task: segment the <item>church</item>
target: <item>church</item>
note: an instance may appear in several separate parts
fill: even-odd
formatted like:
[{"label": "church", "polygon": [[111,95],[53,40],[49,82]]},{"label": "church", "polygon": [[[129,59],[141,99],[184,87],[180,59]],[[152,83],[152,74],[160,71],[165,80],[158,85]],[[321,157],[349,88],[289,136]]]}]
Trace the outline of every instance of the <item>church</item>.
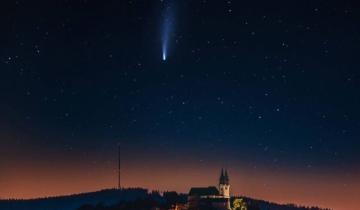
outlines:
[{"label": "church", "polygon": [[220,175],[218,188],[214,186],[204,187],[195,187],[191,189],[188,195],[188,209],[191,210],[212,209],[221,210],[231,210],[230,201],[230,189],[229,178],[227,170],[222,169]]}]

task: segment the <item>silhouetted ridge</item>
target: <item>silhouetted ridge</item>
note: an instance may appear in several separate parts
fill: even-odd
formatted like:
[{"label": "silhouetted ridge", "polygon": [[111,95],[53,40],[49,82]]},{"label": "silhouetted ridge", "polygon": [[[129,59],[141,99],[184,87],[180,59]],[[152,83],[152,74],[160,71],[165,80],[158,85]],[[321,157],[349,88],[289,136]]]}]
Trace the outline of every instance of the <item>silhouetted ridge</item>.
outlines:
[{"label": "silhouetted ridge", "polygon": [[[110,189],[93,192],[62,196],[24,200],[0,200],[0,209],[3,210],[152,210],[156,209],[161,210],[168,210],[175,204],[185,204],[187,201],[187,194],[179,194],[176,192],[164,192],[162,196],[156,191],[148,192],[148,189],[136,188],[131,188],[127,189]],[[290,204],[286,205],[282,205],[265,201],[242,197],[248,205],[248,210],[326,210],[315,207],[303,207]],[[233,197],[232,201],[237,197]]]},{"label": "silhouetted ridge", "polygon": [[[79,208],[81,205],[86,204],[95,205],[99,203],[103,203],[105,205],[112,205],[116,203],[123,202],[129,202],[134,201],[138,199],[146,199],[152,194],[149,194],[147,189],[137,188],[131,188],[127,189],[108,189],[95,192],[76,194],[64,196],[60,196],[44,198],[23,200],[17,200],[13,199],[9,200],[0,200],[0,209],[3,210],[73,210]],[[160,199],[160,197],[157,198]]]}]

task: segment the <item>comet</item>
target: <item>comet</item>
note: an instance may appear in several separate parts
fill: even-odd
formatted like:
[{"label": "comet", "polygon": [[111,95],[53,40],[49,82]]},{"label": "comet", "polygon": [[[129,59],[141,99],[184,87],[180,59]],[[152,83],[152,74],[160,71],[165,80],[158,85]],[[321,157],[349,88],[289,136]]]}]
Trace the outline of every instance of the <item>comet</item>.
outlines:
[{"label": "comet", "polygon": [[161,32],[162,54],[162,60],[165,61],[166,61],[168,57],[169,45],[171,34],[173,30],[174,17],[173,16],[173,8],[171,4],[170,5],[171,1],[170,0],[165,3],[163,15],[163,20]]}]

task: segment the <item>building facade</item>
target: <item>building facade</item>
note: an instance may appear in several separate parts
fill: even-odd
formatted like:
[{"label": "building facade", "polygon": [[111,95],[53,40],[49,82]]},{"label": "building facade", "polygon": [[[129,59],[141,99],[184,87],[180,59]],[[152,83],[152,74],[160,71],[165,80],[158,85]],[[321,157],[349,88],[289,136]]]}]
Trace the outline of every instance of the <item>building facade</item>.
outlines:
[{"label": "building facade", "polygon": [[204,187],[195,187],[190,190],[188,197],[188,209],[191,210],[214,209],[219,210],[231,210],[230,201],[230,187],[229,178],[227,170],[222,169],[220,175],[218,188],[214,186]]}]

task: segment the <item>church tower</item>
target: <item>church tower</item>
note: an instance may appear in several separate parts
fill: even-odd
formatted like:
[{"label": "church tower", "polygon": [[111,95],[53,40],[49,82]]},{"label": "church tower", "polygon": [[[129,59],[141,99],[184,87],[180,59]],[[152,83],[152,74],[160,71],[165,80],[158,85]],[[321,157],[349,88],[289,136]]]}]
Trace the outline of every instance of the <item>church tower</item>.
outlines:
[{"label": "church tower", "polygon": [[227,170],[222,169],[221,172],[220,178],[219,181],[219,187],[220,195],[224,196],[226,198],[230,198],[230,187],[228,174]]}]

